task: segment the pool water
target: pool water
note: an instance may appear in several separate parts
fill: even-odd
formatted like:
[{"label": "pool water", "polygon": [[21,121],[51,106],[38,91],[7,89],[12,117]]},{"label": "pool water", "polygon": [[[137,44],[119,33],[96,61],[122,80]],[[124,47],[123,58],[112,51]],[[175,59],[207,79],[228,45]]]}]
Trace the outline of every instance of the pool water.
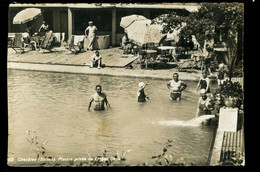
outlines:
[{"label": "pool water", "polygon": [[[149,165],[154,165],[155,161],[152,156],[161,154],[163,149],[166,145],[168,140],[172,141],[171,145],[166,153],[170,153],[177,157],[183,158],[185,162],[197,165],[206,165],[209,153],[214,130],[214,126],[201,125],[197,126],[178,125],[174,126],[165,125],[161,125],[160,121],[187,121],[193,119],[195,116],[199,94],[194,91],[197,83],[189,81],[186,82],[188,86],[182,95],[182,102],[177,102],[171,101],[169,97],[169,92],[166,85],[168,81],[164,80],[159,80],[136,78],[100,76],[81,74],[71,74],[15,70],[8,70],[8,125],[9,129],[8,144],[8,156],[15,159],[8,164],[32,165],[32,162],[18,162],[18,158],[36,157],[36,153],[30,150],[31,146],[27,140],[28,136],[26,131],[34,131],[41,143],[47,139],[45,146],[47,156],[70,158],[102,155],[105,150],[112,152],[119,152],[128,151],[124,165],[136,166],[145,163]],[[88,111],[88,104],[97,84],[102,84],[102,91],[106,93],[109,102],[112,108],[104,111],[96,111],[92,110]],[[137,103],[137,95],[138,83],[142,81],[148,84],[144,92],[150,97],[150,100],[144,103]]]}]

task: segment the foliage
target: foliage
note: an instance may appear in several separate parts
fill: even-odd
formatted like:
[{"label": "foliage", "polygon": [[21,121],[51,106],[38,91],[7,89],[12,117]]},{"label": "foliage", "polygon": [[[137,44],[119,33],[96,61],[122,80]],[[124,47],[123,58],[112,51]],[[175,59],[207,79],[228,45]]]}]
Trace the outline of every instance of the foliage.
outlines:
[{"label": "foliage", "polygon": [[223,101],[228,98],[230,97],[233,98],[234,103],[233,106],[234,107],[240,107],[243,103],[243,92],[242,87],[239,82],[233,82],[229,80],[225,80],[223,84],[221,84],[219,89],[216,92],[216,94],[220,94],[222,96],[223,100]]},{"label": "foliage", "polygon": [[243,4],[239,3],[200,3],[198,11],[192,12],[187,16],[177,16],[175,12],[171,12],[167,15],[161,17],[165,18],[159,20],[164,26],[164,31],[167,32],[171,30],[178,29],[180,28],[182,23],[185,22],[186,24],[181,30],[179,37],[190,37],[191,35],[195,35],[197,40],[201,46],[201,49],[206,39],[208,34],[212,36],[216,36],[216,30],[220,30],[224,33],[226,33],[227,39],[227,45],[230,47],[234,47],[236,44],[236,34],[239,29],[243,27]]},{"label": "foliage", "polygon": [[238,57],[236,52],[237,48],[235,47],[231,48],[228,48],[227,55],[225,60],[226,60],[227,67],[225,71],[224,71],[227,76],[230,81],[233,77],[238,76],[241,74],[242,74],[242,62],[238,60]]},{"label": "foliage", "polygon": [[[173,141],[171,140],[167,140],[166,146],[163,149],[161,154],[150,157],[153,159],[155,159],[155,164],[159,166],[184,166],[188,165],[184,160],[183,158],[176,158],[173,153],[168,153],[168,148],[172,146],[171,142]],[[189,164],[192,165],[194,164]]]},{"label": "foliage", "polygon": [[[75,166],[79,167],[86,166],[110,166],[116,163],[119,164],[125,161],[126,161],[125,155],[129,152],[131,151],[123,151],[120,153],[119,151],[115,152],[104,150],[105,151],[101,154],[103,155],[94,156],[92,157],[90,153],[86,153],[87,157],[85,161],[76,161],[74,158],[74,161],[67,161],[68,164],[62,165],[65,166]],[[55,163],[55,158],[46,155],[46,150],[44,146],[47,142],[47,140],[45,140],[42,144],[41,142],[37,136],[35,131],[28,130],[27,133],[27,140],[30,144],[30,150],[37,153],[37,159],[41,159],[42,163],[41,162],[40,166],[62,166],[61,164],[57,163]]]},{"label": "foliage", "polygon": [[227,156],[230,155],[230,159],[228,160],[224,160],[223,163],[222,161],[220,165],[227,166],[239,166],[244,165],[244,156],[240,155],[241,154],[236,154],[236,152],[234,151],[227,151],[223,153]]}]

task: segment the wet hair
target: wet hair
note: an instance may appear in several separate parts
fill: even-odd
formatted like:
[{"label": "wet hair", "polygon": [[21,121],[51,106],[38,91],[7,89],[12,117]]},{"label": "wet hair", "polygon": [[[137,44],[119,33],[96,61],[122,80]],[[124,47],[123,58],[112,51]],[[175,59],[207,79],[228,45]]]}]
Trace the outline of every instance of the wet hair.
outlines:
[{"label": "wet hair", "polygon": [[102,86],[99,84],[97,85],[96,85],[95,89],[97,89],[97,87],[100,87],[102,90]]}]

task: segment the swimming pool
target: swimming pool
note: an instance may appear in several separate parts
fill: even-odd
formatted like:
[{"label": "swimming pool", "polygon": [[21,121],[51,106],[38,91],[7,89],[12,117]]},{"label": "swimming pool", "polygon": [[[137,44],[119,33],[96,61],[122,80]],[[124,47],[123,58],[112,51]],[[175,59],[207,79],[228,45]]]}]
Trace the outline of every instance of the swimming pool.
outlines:
[{"label": "swimming pool", "polygon": [[[35,132],[40,141],[48,140],[44,146],[46,150],[46,155],[58,158],[60,157],[71,158],[93,156],[101,155],[105,150],[113,152],[129,151],[125,156],[126,160],[122,164],[133,166],[145,164],[154,165],[155,161],[152,156],[160,154],[166,145],[168,140],[171,140],[171,147],[167,148],[167,152],[184,159],[188,164],[192,163],[196,165],[206,165],[209,153],[214,130],[214,126],[201,125],[197,126],[177,125],[170,126],[166,125],[161,125],[160,121],[187,121],[195,117],[196,108],[199,94],[194,92],[197,83],[191,81],[187,82],[188,87],[183,93],[181,102],[172,102],[169,97],[169,92],[166,85],[168,81],[164,80],[159,80],[136,78],[101,76],[78,74],[71,74],[44,72],[13,70],[8,70],[8,123],[9,127],[8,144],[8,156],[15,159],[7,164],[12,165],[28,165],[39,164],[42,162],[18,161],[18,158],[36,157],[36,153],[30,150],[30,143],[26,140],[28,136],[26,131],[35,131]],[[105,111],[88,111],[88,104],[97,84],[101,84],[110,104],[112,108]],[[150,97],[150,100],[144,103],[138,103],[136,98],[139,81],[149,83],[144,92]]]}]

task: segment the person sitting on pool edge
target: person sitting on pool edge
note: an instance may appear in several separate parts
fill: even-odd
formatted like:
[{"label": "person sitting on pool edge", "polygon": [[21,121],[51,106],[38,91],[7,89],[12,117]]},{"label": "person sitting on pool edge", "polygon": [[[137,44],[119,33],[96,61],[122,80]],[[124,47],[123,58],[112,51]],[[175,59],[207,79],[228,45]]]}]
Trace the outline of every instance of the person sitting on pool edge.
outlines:
[{"label": "person sitting on pool edge", "polygon": [[102,64],[102,58],[98,50],[94,52],[96,53],[92,55],[91,60],[91,65],[90,66],[91,68],[97,66],[97,67],[99,70]]},{"label": "person sitting on pool edge", "polygon": [[106,94],[102,92],[102,86],[100,85],[96,85],[95,90],[96,88],[96,93],[91,96],[91,101],[90,99],[88,110],[90,110],[93,100],[94,102],[94,110],[98,111],[103,110],[105,110],[104,104],[106,104],[107,107],[111,108],[111,107],[107,99],[107,98]]},{"label": "person sitting on pool edge", "polygon": [[149,101],[149,97],[145,95],[144,91],[144,87],[145,88],[147,84],[146,84],[142,82],[141,82],[138,84],[139,88],[138,93],[137,91],[138,102],[145,102],[147,98]]},{"label": "person sitting on pool edge", "polygon": [[172,100],[179,100],[181,99],[181,95],[182,91],[184,91],[187,87],[187,85],[183,82],[179,80],[179,76],[178,73],[174,73],[173,76],[173,80],[170,80],[167,85],[167,88],[171,91],[170,96]]}]

